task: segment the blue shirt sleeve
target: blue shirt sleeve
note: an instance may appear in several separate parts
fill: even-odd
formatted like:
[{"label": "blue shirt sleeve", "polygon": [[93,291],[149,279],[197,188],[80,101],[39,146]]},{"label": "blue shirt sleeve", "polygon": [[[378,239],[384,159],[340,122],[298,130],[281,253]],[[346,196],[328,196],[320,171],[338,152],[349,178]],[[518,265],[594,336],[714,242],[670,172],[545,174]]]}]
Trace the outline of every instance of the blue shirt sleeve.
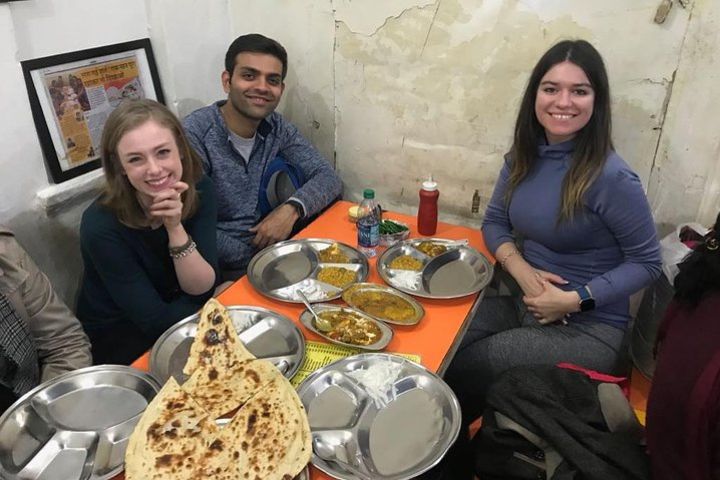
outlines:
[{"label": "blue shirt sleeve", "polygon": [[199,156],[202,162],[204,171],[207,175],[212,175],[212,166],[209,160],[209,155],[203,138],[204,132],[208,127],[203,127],[202,123],[198,122],[196,118],[192,114],[185,118],[182,123],[188,140],[191,146]]},{"label": "blue shirt sleeve", "polygon": [[287,161],[297,166],[303,173],[307,182],[291,196],[296,199],[303,205],[306,216],[312,216],[319,212],[329,204],[342,193],[342,183],[332,167],[323,157],[298,130],[295,126],[283,119],[282,123],[283,133],[283,145],[279,152]]},{"label": "blue shirt sleeve", "polygon": [[486,210],[482,225],[482,231],[484,240],[490,251],[494,255],[498,247],[504,243],[516,241],[512,232],[513,227],[508,214],[507,202],[505,198],[507,190],[510,171],[509,159],[506,157],[502,168],[498,178],[491,198]]},{"label": "blue shirt sleeve", "polygon": [[605,177],[598,178],[587,195],[587,205],[601,217],[609,230],[613,233],[624,256],[623,262],[616,267],[591,280],[588,284],[598,307],[624,299],[650,284],[661,275],[661,262],[660,249],[655,227],[649,205],[640,180],[634,173],[622,169],[616,171]]}]

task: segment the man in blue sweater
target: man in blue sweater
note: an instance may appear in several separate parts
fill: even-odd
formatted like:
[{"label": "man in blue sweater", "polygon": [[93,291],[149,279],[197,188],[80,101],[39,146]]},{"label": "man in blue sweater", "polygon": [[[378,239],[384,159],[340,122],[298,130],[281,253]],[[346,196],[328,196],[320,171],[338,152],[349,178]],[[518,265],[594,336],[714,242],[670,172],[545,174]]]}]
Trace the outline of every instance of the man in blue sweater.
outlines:
[{"label": "man in blue sweater", "polygon": [[341,194],[342,184],[332,167],[296,128],[275,111],[284,90],[284,81],[287,71],[287,52],[278,42],[258,34],[239,36],[232,42],[226,54],[222,83],[228,98],[193,112],[185,118],[184,125],[191,143],[202,159],[206,173],[214,182],[218,198],[217,238],[219,259],[223,280],[235,280],[244,274],[251,258],[256,251],[289,237],[297,221],[317,214]]}]

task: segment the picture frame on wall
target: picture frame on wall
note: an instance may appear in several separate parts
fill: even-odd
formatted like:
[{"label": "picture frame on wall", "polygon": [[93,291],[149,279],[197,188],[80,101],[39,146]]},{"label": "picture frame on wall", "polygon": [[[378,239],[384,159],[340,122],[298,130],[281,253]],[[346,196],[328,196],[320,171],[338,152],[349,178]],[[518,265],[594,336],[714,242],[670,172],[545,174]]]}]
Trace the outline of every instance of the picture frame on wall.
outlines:
[{"label": "picture frame on wall", "polygon": [[130,98],[148,98],[164,103],[164,97],[150,41],[145,38],[137,40],[29,60],[21,62],[34,122],[49,174],[54,183],[60,183],[100,167],[100,144],[103,127],[110,113],[124,100]]}]

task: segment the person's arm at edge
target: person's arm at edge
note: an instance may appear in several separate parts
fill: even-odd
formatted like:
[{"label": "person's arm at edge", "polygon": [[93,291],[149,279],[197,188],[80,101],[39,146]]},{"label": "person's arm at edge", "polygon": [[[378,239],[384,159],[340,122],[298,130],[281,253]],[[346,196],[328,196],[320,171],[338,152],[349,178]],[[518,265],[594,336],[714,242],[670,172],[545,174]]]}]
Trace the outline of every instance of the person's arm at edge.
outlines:
[{"label": "person's arm at edge", "polygon": [[36,344],[41,367],[41,381],[45,381],[64,373],[91,365],[92,361],[89,341],[79,321],[57,295],[47,277],[37,266],[27,253],[14,241],[21,268],[29,274],[22,286],[22,297],[28,316],[28,326]]}]

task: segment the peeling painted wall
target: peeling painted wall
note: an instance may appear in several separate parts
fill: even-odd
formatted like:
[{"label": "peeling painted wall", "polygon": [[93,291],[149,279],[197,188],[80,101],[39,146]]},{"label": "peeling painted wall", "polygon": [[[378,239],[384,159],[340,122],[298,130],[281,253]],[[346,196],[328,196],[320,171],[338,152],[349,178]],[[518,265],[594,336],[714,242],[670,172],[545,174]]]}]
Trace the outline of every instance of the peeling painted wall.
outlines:
[{"label": "peeling painted wall", "polygon": [[670,98],[665,121],[649,186],[649,195],[655,219],[663,231],[669,230],[673,225],[695,219],[707,224],[713,224],[720,208],[720,2],[712,0],[696,0],[689,25]]},{"label": "peeling painted wall", "polygon": [[375,186],[384,205],[414,213],[420,180],[430,173],[440,182],[442,218],[476,225],[470,213],[473,190],[481,191],[481,212],[489,198],[503,157],[509,146],[519,100],[532,67],[544,51],[559,39],[588,38],[604,55],[609,70],[613,99],[616,147],[639,174],[647,186],[672,78],[677,67],[690,12],[676,8],[663,26],[653,23],[657,0],[634,0],[630,10],[624,0],[598,2],[478,0],[439,0],[435,2],[403,2],[404,10],[398,13],[397,6],[376,2],[365,17],[359,6],[353,10],[337,10],[336,58],[337,154],[338,169],[347,185],[346,196],[357,200],[363,187]]}]

